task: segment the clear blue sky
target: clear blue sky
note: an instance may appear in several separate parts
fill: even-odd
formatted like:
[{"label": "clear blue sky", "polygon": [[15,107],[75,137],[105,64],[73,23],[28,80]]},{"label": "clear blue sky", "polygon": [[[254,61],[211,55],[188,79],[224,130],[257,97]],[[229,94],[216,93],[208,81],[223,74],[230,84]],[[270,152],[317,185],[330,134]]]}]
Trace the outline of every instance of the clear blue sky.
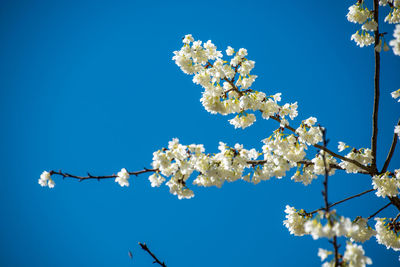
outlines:
[{"label": "clear blue sky", "polygon": [[[257,61],[253,74],[260,76],[252,87],[270,94],[282,92],[284,102],[299,102],[299,120],[314,116],[328,129],[330,148],[335,149],[339,140],[357,147],[370,147],[373,88],[373,48],[359,48],[349,39],[358,27],[345,19],[347,8],[356,1],[206,1],[2,1],[0,5],[0,119],[1,123],[0,250],[0,266],[153,266],[150,257],[138,247],[137,242],[147,242],[150,248],[171,267],[238,266],[319,266],[318,247],[331,249],[326,239],[313,241],[311,237],[293,237],[282,224],[285,204],[312,210],[322,206],[322,178],[307,187],[293,182],[288,177],[281,180],[273,179],[255,186],[240,181],[217,188],[195,188],[195,199],[180,200],[169,194],[167,186],[152,189],[146,175],[131,179],[131,188],[121,188],[113,180],[81,182],[57,179],[54,190],[39,187],[37,180],[43,170],[59,169],[78,174],[89,172],[99,175],[115,173],[124,167],[131,171],[150,166],[153,152],[164,146],[175,136],[184,144],[203,143],[208,151],[216,152],[219,140],[233,145],[237,142],[261,149],[260,141],[277,128],[276,122],[258,119],[255,125],[245,130],[235,130],[227,121],[228,117],[210,115],[200,104],[201,88],[192,83],[192,77],[183,74],[171,59],[173,51],[181,48],[181,38],[188,33],[204,41],[211,40],[223,51],[227,46],[248,48],[249,58]],[[400,58],[388,52],[382,54],[382,72],[378,163],[383,164],[393,133],[393,128],[400,114],[400,106],[389,94],[400,87]],[[332,202],[372,187],[368,176],[350,176],[339,173],[331,179],[330,198]],[[337,207],[339,213],[350,217],[370,215],[388,201],[369,195]],[[372,258],[376,266],[388,266],[398,260],[398,255],[373,241],[364,245],[366,254]],[[400,152],[396,150],[390,169],[400,166]],[[390,207],[382,215],[395,216],[396,211]],[[382,30],[390,32],[388,40],[392,39],[393,28],[386,26]],[[128,256],[128,250],[133,250],[133,261]]]}]

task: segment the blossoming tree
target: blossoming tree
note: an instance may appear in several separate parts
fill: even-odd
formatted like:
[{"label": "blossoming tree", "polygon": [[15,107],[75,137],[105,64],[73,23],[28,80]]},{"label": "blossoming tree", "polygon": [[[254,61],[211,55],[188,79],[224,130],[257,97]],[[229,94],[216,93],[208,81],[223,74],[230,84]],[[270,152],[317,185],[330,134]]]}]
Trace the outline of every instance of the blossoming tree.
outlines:
[{"label": "blossoming tree", "polygon": [[[314,239],[327,238],[332,245],[332,249],[319,249],[318,254],[323,262],[323,266],[365,266],[373,261],[365,255],[361,244],[375,236],[377,241],[389,249],[400,250],[400,214],[394,214],[392,218],[378,218],[379,213],[388,206],[395,206],[400,212],[400,200],[398,196],[400,185],[400,169],[390,169],[389,165],[393,156],[400,133],[400,120],[394,128],[392,143],[382,167],[377,165],[378,131],[378,114],[380,90],[380,54],[392,48],[393,53],[400,56],[400,0],[375,0],[371,3],[360,0],[349,8],[347,20],[362,26],[352,37],[358,46],[374,49],[375,61],[374,96],[371,145],[365,148],[354,148],[344,142],[339,142],[337,151],[328,148],[326,129],[319,125],[315,117],[304,119],[300,125],[293,125],[293,121],[298,115],[298,103],[281,103],[282,97],[281,93],[270,95],[254,89],[253,84],[258,75],[250,74],[256,63],[249,58],[247,50],[243,48],[237,49],[228,46],[224,56],[211,41],[203,42],[195,39],[189,34],[182,39],[183,45],[180,50],[174,52],[173,59],[183,72],[193,76],[193,82],[204,89],[200,102],[210,114],[233,115],[229,122],[233,127],[245,129],[253,124],[257,117],[276,122],[277,129],[264,139],[262,149],[246,149],[242,144],[236,144],[232,147],[220,141],[217,153],[208,153],[202,144],[182,145],[177,138],[170,141],[167,146],[153,153],[153,161],[150,168],[138,171],[129,171],[123,167],[117,174],[98,176],[92,175],[80,176],[60,171],[45,171],[40,175],[39,184],[51,188],[55,186],[54,177],[73,178],[81,181],[93,179],[113,179],[122,187],[129,186],[130,176],[150,174],[149,179],[152,187],[158,187],[164,184],[169,187],[170,193],[181,199],[189,199],[194,197],[193,186],[209,187],[213,186],[220,187],[226,182],[242,180],[256,184],[274,177],[280,179],[290,173],[292,181],[302,183],[307,186],[320,176],[323,180],[323,197],[324,207],[313,211],[308,208],[297,209],[288,205],[285,210],[286,218],[283,223],[294,236],[310,235]],[[328,178],[338,171],[353,174],[358,173],[371,177],[371,189],[359,193],[334,203],[330,203],[328,197]],[[388,203],[383,207],[366,218],[361,217],[351,218],[338,214],[332,207],[371,192],[375,192],[377,197],[388,199]],[[387,34],[379,31],[379,14],[381,10],[386,14],[384,21],[390,24],[395,24],[394,39],[386,42]],[[166,266],[143,244],[159,265]],[[392,92],[392,96],[395,100],[400,97],[400,89]],[[345,241],[344,249],[340,248],[340,239]],[[367,9],[369,4],[373,4],[371,10]]]}]

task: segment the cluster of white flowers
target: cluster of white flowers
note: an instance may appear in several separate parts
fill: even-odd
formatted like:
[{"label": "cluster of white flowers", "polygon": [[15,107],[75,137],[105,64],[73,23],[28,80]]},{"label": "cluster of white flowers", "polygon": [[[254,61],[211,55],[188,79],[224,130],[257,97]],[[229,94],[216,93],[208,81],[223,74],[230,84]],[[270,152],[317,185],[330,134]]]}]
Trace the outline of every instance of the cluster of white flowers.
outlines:
[{"label": "cluster of white flowers", "polygon": [[187,187],[187,181],[193,172],[197,171],[199,174],[192,184],[206,187],[213,186],[221,187],[225,181],[235,181],[241,178],[246,179],[242,176],[245,168],[250,168],[251,166],[248,162],[257,158],[260,154],[254,149],[248,150],[244,149],[242,145],[236,144],[234,148],[230,148],[225,144],[220,141],[219,149],[219,153],[213,155],[205,154],[203,145],[196,145],[194,144],[187,146],[180,144],[178,139],[174,138],[168,145],[168,149],[162,149],[153,153],[153,158],[152,167],[160,171],[148,177],[153,186],[160,186],[166,180],[163,176],[172,177],[166,184],[170,189],[171,193],[178,196],[179,199],[184,198],[190,198],[194,196],[194,192]]},{"label": "cluster of white flowers", "polygon": [[367,265],[371,265],[372,261],[369,257],[365,256],[364,248],[360,245],[354,244],[350,242],[347,242],[345,252],[343,256],[343,260],[346,264],[346,266],[353,267],[363,267]]},{"label": "cluster of white flowers", "polygon": [[51,178],[50,172],[44,171],[43,172],[40,176],[40,180],[39,178],[38,183],[43,187],[48,186],[50,188],[54,188],[55,184],[55,183]]},{"label": "cluster of white flowers", "polygon": [[384,21],[390,23],[388,24],[393,24],[400,23],[400,0],[391,0],[387,1],[379,1],[382,2],[382,6],[385,6],[386,4],[390,4],[391,8],[388,14],[385,18]]},{"label": "cluster of white flowers", "polygon": [[367,218],[357,217],[352,223],[357,226],[358,226],[358,230],[357,231],[349,232],[347,237],[348,237],[354,242],[364,242],[370,239],[371,237],[376,235],[376,231],[371,227],[367,224]]},{"label": "cluster of white flowers", "polygon": [[296,130],[296,132],[299,136],[300,141],[309,145],[313,145],[317,143],[322,141],[322,133],[319,127],[315,127],[313,126],[317,121],[316,117],[311,117],[306,120],[302,122],[302,123]]},{"label": "cluster of white flowers", "polygon": [[353,223],[349,218],[336,215],[335,211],[331,211],[328,215],[323,211],[319,211],[317,215],[313,219],[312,215],[308,214],[303,210],[298,211],[294,208],[287,205],[285,210],[286,218],[283,223],[293,235],[300,236],[307,234],[311,235],[314,240],[325,237],[328,238],[343,236],[350,238],[352,241],[363,242],[370,239],[370,238],[377,233],[371,227],[367,225],[367,219],[358,217]]},{"label": "cluster of white flowers", "polygon": [[364,6],[363,2],[359,3],[358,1],[357,3],[349,7],[349,11],[347,15],[348,21],[359,24],[363,24],[361,28],[361,35],[358,30],[356,33],[351,36],[351,40],[354,40],[357,44],[357,45],[361,47],[368,46],[374,43],[374,38],[367,31],[376,31],[378,24],[373,18],[372,12],[368,10],[368,8]]},{"label": "cluster of white flowers", "polygon": [[294,207],[290,207],[289,205],[286,205],[285,213],[288,214],[285,216],[286,220],[282,222],[289,230],[290,234],[292,234],[298,236],[302,236],[308,233],[304,230],[304,224],[307,222],[308,218],[304,211],[304,210],[297,211]]},{"label": "cluster of white flowers", "polygon": [[400,238],[399,234],[400,234],[399,228],[400,224],[397,222],[392,222],[389,220],[385,218],[376,218],[376,223],[375,228],[377,232],[376,237],[378,243],[384,245],[388,248],[387,249],[391,248],[396,251],[400,251]]},{"label": "cluster of white flowers", "polygon": [[[345,254],[344,252],[342,266],[357,267],[365,267],[366,265],[370,265],[372,264],[372,260],[368,257],[365,256],[364,248],[360,245],[354,244],[351,242],[347,242],[346,247]],[[335,254],[331,251],[319,248],[318,252],[318,256],[322,259],[320,260],[323,261],[330,255]],[[333,267],[337,265],[335,265],[335,261],[333,258],[331,261],[323,263],[321,267]]]},{"label": "cluster of white flowers", "polygon": [[347,17],[348,21],[355,23],[362,24],[366,22],[369,17],[370,19],[371,13],[367,8],[362,6],[362,4],[358,3],[349,7],[349,11],[346,17]]},{"label": "cluster of white flowers", "polygon": [[116,176],[115,182],[116,182],[122,187],[127,186],[128,188],[129,184],[129,180],[128,182],[129,176],[129,175],[128,171],[124,168],[122,168],[120,172],[117,173],[117,178]]},{"label": "cluster of white flowers", "polygon": [[400,186],[400,169],[399,169],[395,171],[396,175],[395,177],[390,177],[388,172],[378,175],[373,176],[372,181],[373,188],[377,190],[376,192],[376,196],[385,198],[386,196],[393,197],[397,195],[398,195]]},{"label": "cluster of white flowers", "polygon": [[193,82],[202,86],[204,91],[200,100],[206,110],[213,114],[218,113],[224,115],[237,113],[239,115],[228,121],[236,128],[245,128],[253,124],[257,117],[252,113],[250,113],[258,110],[262,112],[262,117],[266,119],[277,114],[285,122],[287,116],[293,120],[297,115],[297,103],[287,104],[281,106],[276,102],[280,101],[280,94],[268,96],[264,93],[250,89],[257,76],[249,74],[255,66],[255,62],[246,58],[248,54],[246,49],[240,48],[237,52],[229,45],[226,54],[232,58],[228,61],[222,59],[222,54],[210,40],[203,44],[202,41],[194,41],[192,35],[188,34],[183,40],[184,46],[178,51],[174,51],[173,59],[184,73],[194,75]]},{"label": "cluster of white flowers", "polygon": [[314,240],[325,237],[326,238],[331,238],[334,236],[349,236],[360,230],[358,225],[353,223],[350,219],[340,216],[341,217],[336,216],[335,212],[333,211],[328,215],[332,220],[325,218],[327,217],[325,213],[320,210],[317,217],[310,219],[304,224],[304,229],[306,233],[311,235]]},{"label": "cluster of white flowers", "polygon": [[362,47],[372,45],[370,44],[374,43],[374,37],[369,34],[368,32],[363,31],[362,30],[361,35],[358,30],[356,33],[355,33],[351,36],[351,40],[354,40],[358,46]]},{"label": "cluster of white flowers", "polygon": [[[394,54],[400,56],[400,24],[397,24],[395,28],[393,36],[396,38],[392,40],[388,43],[392,46]],[[396,98],[398,97],[400,93],[398,93]],[[400,89],[396,91],[398,92]],[[392,92],[392,95],[394,98],[393,94]],[[400,103],[400,100],[399,101]]]},{"label": "cluster of white flowers", "polygon": [[[357,3],[349,7],[349,11],[347,15],[348,21],[359,24],[362,24],[361,31],[359,30],[351,36],[351,40],[353,40],[361,47],[368,46],[375,43],[375,39],[369,32],[376,31],[378,27],[378,23],[374,19],[373,12],[369,11],[367,7],[365,6],[364,1],[358,1]],[[390,5],[390,10],[384,21],[390,24],[397,24],[394,34],[395,39],[389,43],[393,48],[393,50],[396,55],[400,55],[400,25],[397,23],[400,23],[400,0],[380,0],[379,3],[382,6]],[[382,42],[383,37],[379,36],[379,42],[375,46],[375,51],[381,52],[383,45],[383,50],[387,52],[390,48],[385,41]]]},{"label": "cluster of white flowers", "polygon": [[[292,235],[301,236],[308,234],[315,240],[323,237],[328,238],[344,236],[351,239],[352,242],[347,242],[346,250],[342,258],[346,266],[364,266],[367,264],[373,264],[370,258],[366,257],[362,246],[351,243],[354,242],[364,242],[376,234],[376,231],[367,225],[367,219],[359,217],[353,222],[348,218],[336,215],[335,211],[332,211],[328,214],[320,210],[314,219],[311,214],[307,214],[304,210],[297,210],[287,205],[285,210],[286,218],[283,223],[289,230]],[[322,262],[326,260],[328,256],[333,254],[334,252],[319,248],[318,254]],[[335,266],[335,262],[333,258],[330,262],[324,262],[322,266]]]},{"label": "cluster of white flowers", "polygon": [[[372,161],[372,157],[371,150],[369,149],[362,148],[360,149],[354,149],[349,153],[345,156],[345,157],[356,161],[365,166],[368,166]],[[356,173],[362,170],[354,164],[346,161],[340,161],[339,166],[346,170],[347,173]]]}]

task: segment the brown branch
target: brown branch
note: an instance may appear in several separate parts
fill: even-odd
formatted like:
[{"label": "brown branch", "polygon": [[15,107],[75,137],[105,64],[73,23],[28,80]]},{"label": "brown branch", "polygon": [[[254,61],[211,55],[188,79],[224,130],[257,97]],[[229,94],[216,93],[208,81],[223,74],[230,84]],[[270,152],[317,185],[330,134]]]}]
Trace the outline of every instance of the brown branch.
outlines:
[{"label": "brown branch", "polygon": [[[326,163],[326,158],[325,153],[322,153],[322,157],[324,165],[324,174],[325,178],[323,183],[324,189],[322,193],[324,199],[325,207],[324,209],[326,213],[329,224],[332,225],[332,219],[330,216],[330,206],[328,200],[328,184],[329,172],[328,167]],[[339,251],[338,253],[339,248],[336,235],[334,235],[332,241],[330,241],[334,247],[334,251],[335,267],[337,267],[341,265],[339,261]],[[326,133],[326,129],[320,126],[319,125],[319,130],[321,131],[323,139],[323,147],[326,148],[327,144]]]},{"label": "brown branch", "polygon": [[374,213],[367,218],[367,220],[369,220],[374,217],[379,213],[391,205],[392,203],[389,202],[389,203],[384,206]]},{"label": "brown branch", "polygon": [[[374,49],[375,59],[374,87],[374,102],[372,120],[372,134],[371,141],[372,157],[372,162],[371,166],[373,173],[377,173],[376,159],[377,151],[378,126],[378,114],[379,104],[380,90],[379,86],[380,82],[380,53]],[[377,28],[374,32],[375,44],[379,44],[380,35],[379,32],[379,0],[373,0],[374,6],[374,19],[377,24]]]},{"label": "brown branch", "polygon": [[[395,133],[393,137],[392,143],[388,154],[383,167],[380,173],[385,173],[388,167],[392,157],[394,153],[395,148],[397,143],[398,135]],[[398,125],[400,125],[400,118],[397,124]]]},{"label": "brown branch", "polygon": [[[322,194],[324,198],[325,205],[325,209],[326,213],[329,213],[330,207],[328,201],[328,184],[329,172],[327,167],[325,153],[322,153],[322,157],[324,165],[324,174],[325,178],[323,183],[324,187],[324,189],[322,192]],[[326,147],[327,143],[326,138],[326,131],[323,127],[319,126],[319,130],[322,132],[323,138],[323,147]],[[335,258],[336,260],[336,257]]]},{"label": "brown branch", "polygon": [[[63,177],[63,179],[66,178],[72,178],[77,179],[80,181],[88,180],[90,179],[94,179],[98,180],[105,179],[115,178],[118,176],[114,174],[113,175],[97,176],[92,175],[89,173],[87,173],[87,176],[79,176],[63,172],[61,170],[57,171],[52,170],[48,173],[50,173],[50,175],[59,175]],[[152,172],[156,172],[159,170],[157,169],[147,169],[145,168],[144,170],[133,172],[129,172],[128,171],[129,175],[134,175],[136,176],[145,173]]]},{"label": "brown branch", "polygon": [[139,243],[141,242],[137,243],[140,245],[142,249],[146,251],[154,260],[153,264],[154,263],[157,263],[162,266],[165,267],[167,267],[165,263],[160,261],[149,249],[146,244],[147,243]]},{"label": "brown branch", "polygon": [[[375,191],[375,189],[370,189],[368,190],[367,190],[358,194],[348,197],[342,200],[336,202],[330,205],[329,204],[329,209],[330,208],[337,205],[352,199],[358,197],[359,197],[370,192]],[[324,210],[324,208],[320,208],[318,209],[313,211],[309,213],[307,213],[311,215],[321,210]]]}]

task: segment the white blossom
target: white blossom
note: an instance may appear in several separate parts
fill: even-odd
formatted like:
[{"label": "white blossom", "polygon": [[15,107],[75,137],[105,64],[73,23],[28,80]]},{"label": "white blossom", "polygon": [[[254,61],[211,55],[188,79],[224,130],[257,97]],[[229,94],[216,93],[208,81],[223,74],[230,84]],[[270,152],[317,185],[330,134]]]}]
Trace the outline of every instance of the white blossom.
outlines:
[{"label": "white blossom", "polygon": [[290,207],[289,205],[286,205],[285,213],[288,214],[284,217],[287,219],[283,221],[283,224],[288,228],[290,233],[297,236],[301,236],[305,234],[304,225],[307,220],[306,216],[300,214],[294,207]]},{"label": "white blossom", "polygon": [[182,41],[184,44],[189,44],[194,41],[194,40],[191,34],[187,34],[187,36],[186,34]]},{"label": "white blossom", "polygon": [[[372,153],[370,149],[366,149],[362,148],[358,150],[354,149],[344,157],[354,160],[365,166],[368,166],[372,161]],[[347,173],[356,173],[362,170],[354,164],[346,161],[343,161],[339,163],[339,166],[346,170]]]},{"label": "white blossom", "polygon": [[347,242],[346,249],[346,250],[343,256],[343,260],[348,264],[345,266],[354,267],[364,267],[367,265],[371,265],[372,261],[369,257],[365,256],[365,254],[364,250],[361,245],[354,244],[350,242]]},{"label": "white blossom", "polygon": [[44,170],[40,176],[40,180],[39,178],[38,183],[43,187],[49,186],[47,187],[51,188],[54,188],[55,184],[55,183],[51,178],[51,176],[49,172],[45,171]]},{"label": "white blossom", "polygon": [[351,40],[354,40],[357,44],[357,45],[361,47],[368,46],[374,43],[374,38],[367,32],[363,32],[360,36],[359,31],[356,32],[356,33],[351,36]]},{"label": "white blossom", "polygon": [[387,249],[391,248],[396,251],[400,251],[400,238],[397,233],[393,229],[389,229],[390,222],[389,222],[384,218],[377,218],[375,219],[376,221],[375,228],[377,232],[376,237],[378,243],[381,244],[385,245]]},{"label": "white blossom", "polygon": [[229,56],[232,56],[234,53],[235,52],[233,48],[229,46],[228,47],[226,50],[226,54]]},{"label": "white blossom", "polygon": [[330,255],[334,253],[331,251],[326,250],[321,248],[319,248],[318,252],[318,256],[322,259],[320,260],[323,261]]},{"label": "white blossom", "polygon": [[400,187],[400,180],[396,177],[389,177],[388,172],[385,173],[380,175],[376,175],[372,177],[373,183],[372,181],[373,188],[377,190],[376,192],[376,196],[385,198],[387,196],[392,197],[396,196],[399,192],[398,190]]},{"label": "white blossom", "polygon": [[159,187],[164,181],[165,183],[165,178],[161,176],[158,172],[155,173],[149,176],[149,181],[151,182],[151,186],[154,187]]},{"label": "white blossom", "polygon": [[115,182],[117,182],[121,187],[128,186],[129,186],[129,180],[128,182],[129,176],[129,175],[128,171],[124,168],[122,168],[120,172],[117,173],[117,178],[116,176]]},{"label": "white blossom", "polygon": [[364,8],[357,4],[356,4],[349,7],[349,13],[348,11],[347,17],[348,21],[355,23],[363,24],[367,19],[370,15],[370,13],[368,9]]},{"label": "white blossom", "polygon": [[243,129],[253,124],[256,120],[256,119],[255,115],[250,113],[251,114],[244,114],[240,116],[241,115],[234,116],[236,117],[230,120],[229,119],[230,124],[234,125],[235,128],[241,128]]},{"label": "white blossom", "polygon": [[400,56],[400,24],[397,24],[395,29],[394,32],[393,36],[396,38],[392,40],[389,43],[390,46],[392,46],[394,54]]},{"label": "white blossom", "polygon": [[385,18],[384,21],[390,23],[388,24],[393,24],[400,23],[400,10],[398,6],[397,8],[393,8]]},{"label": "white blossom", "polygon": [[362,29],[364,30],[371,31],[375,31],[377,29],[378,25],[376,21],[374,20],[371,20],[367,21],[364,25],[363,23]]},{"label": "white blossom", "polygon": [[364,242],[368,240],[377,233],[374,229],[367,225],[367,219],[365,218],[358,217],[352,224],[358,227],[352,228],[357,230],[349,232],[346,236],[351,238],[351,241],[356,242]]},{"label": "white blossom", "polygon": [[348,146],[343,142],[339,141],[338,146],[338,151],[341,152],[347,148]]}]

